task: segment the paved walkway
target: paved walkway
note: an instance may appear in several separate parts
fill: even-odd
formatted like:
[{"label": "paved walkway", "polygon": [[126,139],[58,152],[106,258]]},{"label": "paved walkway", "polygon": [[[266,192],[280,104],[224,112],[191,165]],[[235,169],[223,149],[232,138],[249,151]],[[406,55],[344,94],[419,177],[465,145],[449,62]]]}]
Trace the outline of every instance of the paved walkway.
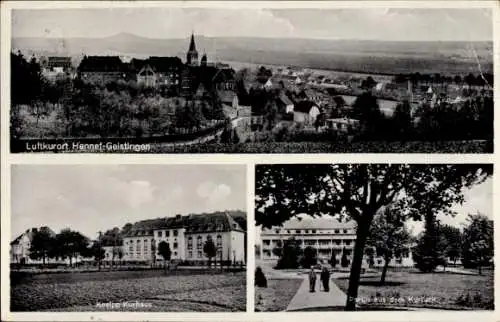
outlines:
[{"label": "paved walkway", "polygon": [[320,288],[320,284],[319,275],[316,281],[316,292],[309,292],[309,282],[307,274],[301,285],[285,311],[309,310],[329,307],[333,310],[338,309],[343,309],[346,303],[347,296],[333,281],[331,278],[330,282],[330,291],[326,292],[322,291],[322,284]]}]

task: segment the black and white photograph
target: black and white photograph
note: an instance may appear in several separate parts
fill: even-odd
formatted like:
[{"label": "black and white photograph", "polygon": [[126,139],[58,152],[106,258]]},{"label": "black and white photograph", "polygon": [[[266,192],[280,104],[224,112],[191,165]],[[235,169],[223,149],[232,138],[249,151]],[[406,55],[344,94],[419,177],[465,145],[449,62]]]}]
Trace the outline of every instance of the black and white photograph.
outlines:
[{"label": "black and white photograph", "polygon": [[282,8],[258,2],[253,7],[228,1],[223,5],[188,6],[189,2],[174,2],[154,7],[141,7],[12,9],[11,13],[10,94],[10,151],[16,153],[363,153],[493,153],[493,6],[452,8],[373,7],[339,8],[294,2],[299,8]]},{"label": "black and white photograph", "polygon": [[246,312],[246,300],[247,227],[246,220],[246,166],[242,165],[13,165],[11,172],[12,181],[10,263],[10,312],[121,312],[125,311],[148,312]]},{"label": "black and white photograph", "polygon": [[255,312],[348,311],[478,311],[494,310],[494,271],[493,252],[494,246],[493,211],[493,165],[489,164],[286,164],[256,165],[255,176]]}]

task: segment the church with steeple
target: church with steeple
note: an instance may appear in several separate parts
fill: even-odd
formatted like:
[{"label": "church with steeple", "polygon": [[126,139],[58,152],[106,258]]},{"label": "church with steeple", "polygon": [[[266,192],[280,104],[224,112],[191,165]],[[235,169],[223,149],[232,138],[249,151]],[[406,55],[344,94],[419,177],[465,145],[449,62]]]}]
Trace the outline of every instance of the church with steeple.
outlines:
[{"label": "church with steeple", "polygon": [[[196,46],[194,38],[194,34],[192,33],[188,51],[187,53],[187,57],[186,61],[187,65],[192,66],[198,66],[198,51],[196,50]],[[206,62],[206,54],[204,57]]]}]

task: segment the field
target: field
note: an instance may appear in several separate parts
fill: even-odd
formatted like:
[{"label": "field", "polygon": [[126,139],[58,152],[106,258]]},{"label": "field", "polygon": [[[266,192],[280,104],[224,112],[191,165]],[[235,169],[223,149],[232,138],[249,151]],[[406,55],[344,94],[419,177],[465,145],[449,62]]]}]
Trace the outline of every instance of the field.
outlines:
[{"label": "field", "polygon": [[266,288],[255,287],[255,311],[260,312],[284,311],[297,291],[302,282],[302,279],[276,279],[274,280],[270,279]]},{"label": "field", "polygon": [[[13,279],[11,284],[11,311],[44,311],[48,310],[63,311],[148,311],[171,312],[201,311],[212,312],[246,311],[246,277],[245,272],[231,273],[214,272],[208,273],[178,271],[174,272],[152,271],[121,271],[115,272],[43,274]],[[111,309],[104,306],[99,306],[99,303],[128,303],[133,302],[146,303],[148,307],[124,307]]]},{"label": "field", "polygon": [[[363,277],[360,283],[358,296],[361,308],[368,308],[376,306],[390,306],[391,299],[398,299],[399,303],[391,303],[395,306],[424,307],[446,309],[493,309],[494,299],[493,271],[488,271],[482,276],[473,276],[438,272],[427,274],[420,273],[413,270],[394,272],[389,270],[386,282],[383,286],[379,284],[380,277]],[[340,278],[333,281],[346,293],[348,285],[348,278]],[[376,299],[386,300],[385,304],[375,303]],[[423,303],[416,299],[427,300],[427,303]]]}]

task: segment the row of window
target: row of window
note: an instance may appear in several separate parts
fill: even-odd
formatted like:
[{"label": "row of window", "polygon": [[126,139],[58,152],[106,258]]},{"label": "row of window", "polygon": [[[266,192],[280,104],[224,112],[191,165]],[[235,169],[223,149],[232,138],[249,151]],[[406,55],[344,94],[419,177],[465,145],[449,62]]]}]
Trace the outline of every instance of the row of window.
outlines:
[{"label": "row of window", "polygon": [[[169,237],[170,235],[170,231],[168,230],[164,231],[157,231],[157,236],[159,237],[163,237],[163,232],[165,232],[165,237]],[[172,233],[174,237],[177,237],[178,235],[178,230],[173,230]]]},{"label": "row of window", "polygon": [[[339,234],[342,232],[343,234],[347,234],[349,233],[349,229],[344,229],[324,230],[316,230],[312,229],[310,230],[286,230],[287,235],[288,234],[321,234]],[[285,230],[282,231],[281,229],[275,229],[274,231],[276,234],[285,233]]]},{"label": "row of window", "polygon": [[[198,249],[202,249],[203,247],[203,238],[202,236],[198,236],[196,239],[196,248]],[[217,248],[218,248],[222,247],[222,237],[221,235],[217,235],[216,238],[216,244]],[[188,249],[192,249],[193,247],[193,238],[190,236],[189,235],[187,243],[187,247]],[[209,234],[206,238],[206,240],[212,240],[212,238]]]},{"label": "row of window", "polygon": [[[337,240],[297,240],[299,244],[302,243],[307,246],[317,246],[315,245],[324,246],[330,246],[331,244],[336,245],[341,245],[343,241],[344,245],[350,246],[353,241],[353,240],[341,240],[339,239]],[[272,243],[277,245],[281,245],[283,241],[281,240],[271,240],[266,239],[262,240],[264,246],[268,246]]]}]

